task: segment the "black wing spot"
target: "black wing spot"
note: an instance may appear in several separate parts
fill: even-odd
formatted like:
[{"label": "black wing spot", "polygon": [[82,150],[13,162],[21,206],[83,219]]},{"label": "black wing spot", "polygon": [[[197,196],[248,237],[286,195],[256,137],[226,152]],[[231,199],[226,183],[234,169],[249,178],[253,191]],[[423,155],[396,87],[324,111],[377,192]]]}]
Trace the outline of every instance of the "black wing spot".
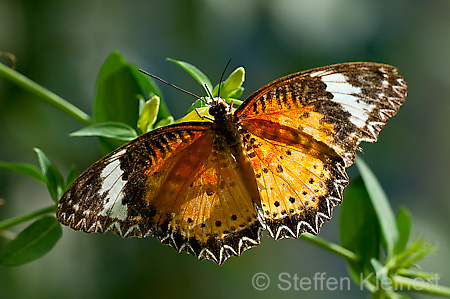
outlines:
[{"label": "black wing spot", "polygon": [[279,164],[278,164],[276,169],[277,173],[282,173],[283,171],[283,167]]}]

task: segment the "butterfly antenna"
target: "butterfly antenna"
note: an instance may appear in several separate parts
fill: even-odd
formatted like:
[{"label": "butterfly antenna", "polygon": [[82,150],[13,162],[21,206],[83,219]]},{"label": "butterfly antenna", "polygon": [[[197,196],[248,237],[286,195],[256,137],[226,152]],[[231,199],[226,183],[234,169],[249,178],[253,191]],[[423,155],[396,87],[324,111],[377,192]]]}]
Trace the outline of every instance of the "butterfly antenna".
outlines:
[{"label": "butterfly antenna", "polygon": [[223,71],[219,81],[218,94],[219,99],[220,97],[220,89],[222,84],[222,80],[226,71],[226,70],[229,65],[231,61],[231,60],[230,58],[226,65]]},{"label": "butterfly antenna", "polygon": [[207,92],[211,99],[213,99],[213,96],[210,90],[207,85],[208,84],[204,84],[204,86]]},{"label": "butterfly antenna", "polygon": [[203,98],[193,93],[183,89],[177,86],[166,81],[161,78],[147,72],[141,69],[138,69],[138,71],[150,77],[160,81],[176,89],[181,91],[198,99],[206,103],[207,103]]}]

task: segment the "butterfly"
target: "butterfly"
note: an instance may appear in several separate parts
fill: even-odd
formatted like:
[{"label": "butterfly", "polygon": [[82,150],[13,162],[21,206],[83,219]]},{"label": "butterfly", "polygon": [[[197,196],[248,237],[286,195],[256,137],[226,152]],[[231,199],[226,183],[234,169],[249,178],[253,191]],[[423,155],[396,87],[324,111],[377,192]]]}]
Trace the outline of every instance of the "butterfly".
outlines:
[{"label": "butterfly", "polygon": [[193,121],[177,123],[156,129],[142,135],[110,153],[85,170],[63,195],[58,205],[57,218],[63,224],[75,229],[90,233],[103,233],[109,230],[122,237],[156,237],[160,242],[172,246],[180,253],[185,252],[196,255],[200,259],[211,260],[220,265],[231,256],[239,256],[246,250],[259,244],[264,229],[275,240],[283,238],[299,238],[304,231],[317,235],[322,224],[331,218],[333,208],[341,202],[348,179],[345,169],[354,163],[355,155],[361,141],[375,142],[388,119],[396,114],[406,97],[406,84],[395,67],[383,64],[366,62],[352,62],[332,65],[295,73],[276,80],[264,86],[251,95],[233,112],[223,99],[211,97],[209,111],[214,121]]}]

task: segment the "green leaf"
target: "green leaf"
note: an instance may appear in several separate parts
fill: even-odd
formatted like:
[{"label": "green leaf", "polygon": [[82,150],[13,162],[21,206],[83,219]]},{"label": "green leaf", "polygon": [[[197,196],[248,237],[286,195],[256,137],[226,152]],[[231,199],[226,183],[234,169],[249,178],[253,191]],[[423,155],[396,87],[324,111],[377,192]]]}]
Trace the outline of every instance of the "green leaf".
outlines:
[{"label": "green leaf", "polygon": [[212,117],[209,113],[209,107],[205,107],[201,108],[197,108],[197,109],[190,112],[176,122],[181,122],[200,121],[211,121],[207,116]]},{"label": "green leaf", "polygon": [[53,200],[53,201],[57,203],[64,192],[65,188],[65,183],[63,178],[60,173],[56,167],[48,158],[43,151],[38,148],[33,149],[37,154],[42,173],[46,180],[47,188]]},{"label": "green leaf", "polygon": [[[229,94],[228,98],[232,98],[237,99],[241,96],[245,89],[243,88],[245,87],[240,87],[236,89]],[[242,104],[242,101],[241,102]]]},{"label": "green leaf", "polygon": [[[207,76],[201,71],[196,67],[186,62],[182,61],[174,60],[176,59],[167,58],[167,60],[175,63],[181,67],[189,73],[205,90],[205,91],[208,96],[210,91],[211,93],[213,89],[211,82]],[[205,86],[206,84],[207,88]],[[209,93],[208,91],[209,88]]]},{"label": "green leaf", "polygon": [[120,140],[127,141],[131,140],[137,137],[138,135],[134,129],[128,125],[124,123],[116,122],[105,122],[101,123],[97,123],[74,132],[68,135],[74,137],[81,137],[92,136],[112,138]]},{"label": "green leaf", "polygon": [[169,116],[169,117],[165,119],[161,119],[160,121],[156,123],[154,127],[155,129],[160,127],[168,125],[174,123],[174,118],[171,116]]},{"label": "green leaf", "polygon": [[388,291],[392,289],[391,282],[393,281],[389,278],[388,273],[388,269],[381,264],[377,259],[373,258],[372,260],[371,258],[371,263],[376,274],[376,278],[379,282],[381,286],[381,290]]},{"label": "green leaf", "polygon": [[437,250],[437,246],[431,244],[424,240],[419,238],[413,241],[409,247],[405,250],[397,254],[395,262],[395,266],[399,268],[408,268],[414,265],[414,264]]},{"label": "green leaf", "polygon": [[401,252],[405,249],[409,239],[411,228],[411,217],[409,211],[405,208],[400,208],[397,214],[397,226],[399,233],[399,238],[397,243],[395,247],[395,253],[397,253]]},{"label": "green leaf", "polygon": [[355,253],[360,257],[359,262],[349,262],[350,273],[358,284],[362,273],[367,276],[372,270],[370,259],[379,257],[380,235],[378,222],[370,199],[363,182],[362,178],[359,176],[350,183],[345,192],[343,203],[341,207],[340,222],[340,237],[341,245]]},{"label": "green leaf", "polygon": [[192,104],[191,105],[187,112],[189,113],[190,112],[196,109],[197,108],[209,107],[210,106],[203,101],[199,99],[198,99]]},{"label": "green leaf", "polygon": [[51,250],[62,235],[62,230],[60,225],[56,218],[48,216],[45,216],[33,223],[24,230],[12,241],[7,244],[0,254],[0,264],[4,266],[18,266],[35,260],[41,257]]},{"label": "green leaf", "polygon": [[139,103],[139,115],[143,114],[142,113],[142,111],[146,103],[146,102],[145,98],[141,95],[137,95],[137,96]]},{"label": "green leaf", "polygon": [[[152,96],[157,95],[161,97],[161,92],[156,84],[153,83],[150,78],[141,72],[139,70],[137,67],[131,64],[128,64],[131,73],[135,79],[141,91],[138,95],[142,95],[144,98],[148,98]],[[169,115],[168,111],[166,109],[165,114]]]},{"label": "green leaf", "polygon": [[230,99],[225,99],[225,101],[229,104],[231,104],[231,101],[233,101],[233,107],[234,105],[239,106],[244,102],[235,98],[228,98]]},{"label": "green leaf", "polygon": [[395,218],[389,202],[385,193],[376,177],[370,169],[361,158],[357,157],[356,159],[356,163],[366,188],[379,221],[381,232],[387,251],[387,256],[388,260],[393,257],[395,245],[397,244],[398,236],[399,235]]},{"label": "green leaf", "polygon": [[151,98],[151,99],[147,101],[142,110],[137,123],[138,130],[143,133],[146,133],[150,131],[155,123],[157,119],[157,115],[159,110],[160,102],[160,98],[156,95]]},{"label": "green leaf", "polygon": [[[150,98],[156,95],[160,97],[160,104],[158,112],[157,121],[167,118],[171,115],[168,109],[161,92],[157,86],[150,78],[144,74],[134,67],[131,68],[133,76],[137,79],[139,85],[143,90],[143,94],[139,95],[144,98]],[[139,110],[139,114],[142,112]]]},{"label": "green leaf", "polygon": [[33,165],[22,163],[0,162],[0,169],[11,171],[27,176],[42,182],[46,184],[46,179],[38,168]]},{"label": "green leaf", "polygon": [[229,77],[223,82],[214,87],[213,94],[213,96],[218,96],[219,88],[220,85],[220,96],[225,99],[230,98],[232,95],[236,97],[236,93],[242,93],[243,89],[241,87],[245,79],[245,70],[243,67],[239,67],[229,75]]},{"label": "green leaf", "polygon": [[105,122],[112,121],[125,123],[132,127],[136,127],[136,121],[138,118],[139,103],[135,95],[143,93],[143,89],[139,84],[140,80],[136,78],[133,71],[134,67],[127,62],[118,52],[112,52],[103,65],[98,76],[96,86],[94,108],[94,118],[96,122]]},{"label": "green leaf", "polygon": [[[161,97],[160,93],[156,86],[143,74],[139,72],[137,67],[129,63],[117,52],[112,52],[106,60],[99,73],[96,86],[94,108],[94,118],[97,123],[106,122],[119,122],[124,123],[135,129],[139,114],[139,101],[136,96],[140,94],[146,99],[156,94]],[[105,155],[124,143],[123,141],[113,140],[105,138],[99,138],[100,148]],[[167,118],[169,114],[163,100],[158,114],[159,119]]]}]

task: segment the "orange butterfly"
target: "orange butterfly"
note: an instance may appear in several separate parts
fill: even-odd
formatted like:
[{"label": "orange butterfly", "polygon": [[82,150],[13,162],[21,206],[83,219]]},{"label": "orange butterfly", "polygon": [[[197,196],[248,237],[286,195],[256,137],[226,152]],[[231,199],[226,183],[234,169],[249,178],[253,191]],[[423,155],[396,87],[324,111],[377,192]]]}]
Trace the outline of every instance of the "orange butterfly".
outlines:
[{"label": "orange butterfly", "polygon": [[361,141],[374,142],[389,118],[396,114],[406,96],[406,84],[393,66],[374,63],[358,62],[331,65],[285,76],[261,88],[245,100],[235,112],[220,98],[210,99],[209,114],[215,118],[213,122],[194,121],[174,124],[151,131],[129,142],[98,161],[81,174],[60,200],[57,216],[61,223],[86,232],[105,232],[109,229],[122,237],[139,237],[156,236],[162,243],[172,245],[177,251],[191,253],[202,259],[209,259],[221,265],[229,256],[239,256],[247,249],[259,244],[262,230],[266,229],[272,238],[299,238],[303,232],[318,234],[320,226],[331,218],[333,207],[341,203],[344,188],[349,182],[345,171],[354,161],[355,153]]}]

